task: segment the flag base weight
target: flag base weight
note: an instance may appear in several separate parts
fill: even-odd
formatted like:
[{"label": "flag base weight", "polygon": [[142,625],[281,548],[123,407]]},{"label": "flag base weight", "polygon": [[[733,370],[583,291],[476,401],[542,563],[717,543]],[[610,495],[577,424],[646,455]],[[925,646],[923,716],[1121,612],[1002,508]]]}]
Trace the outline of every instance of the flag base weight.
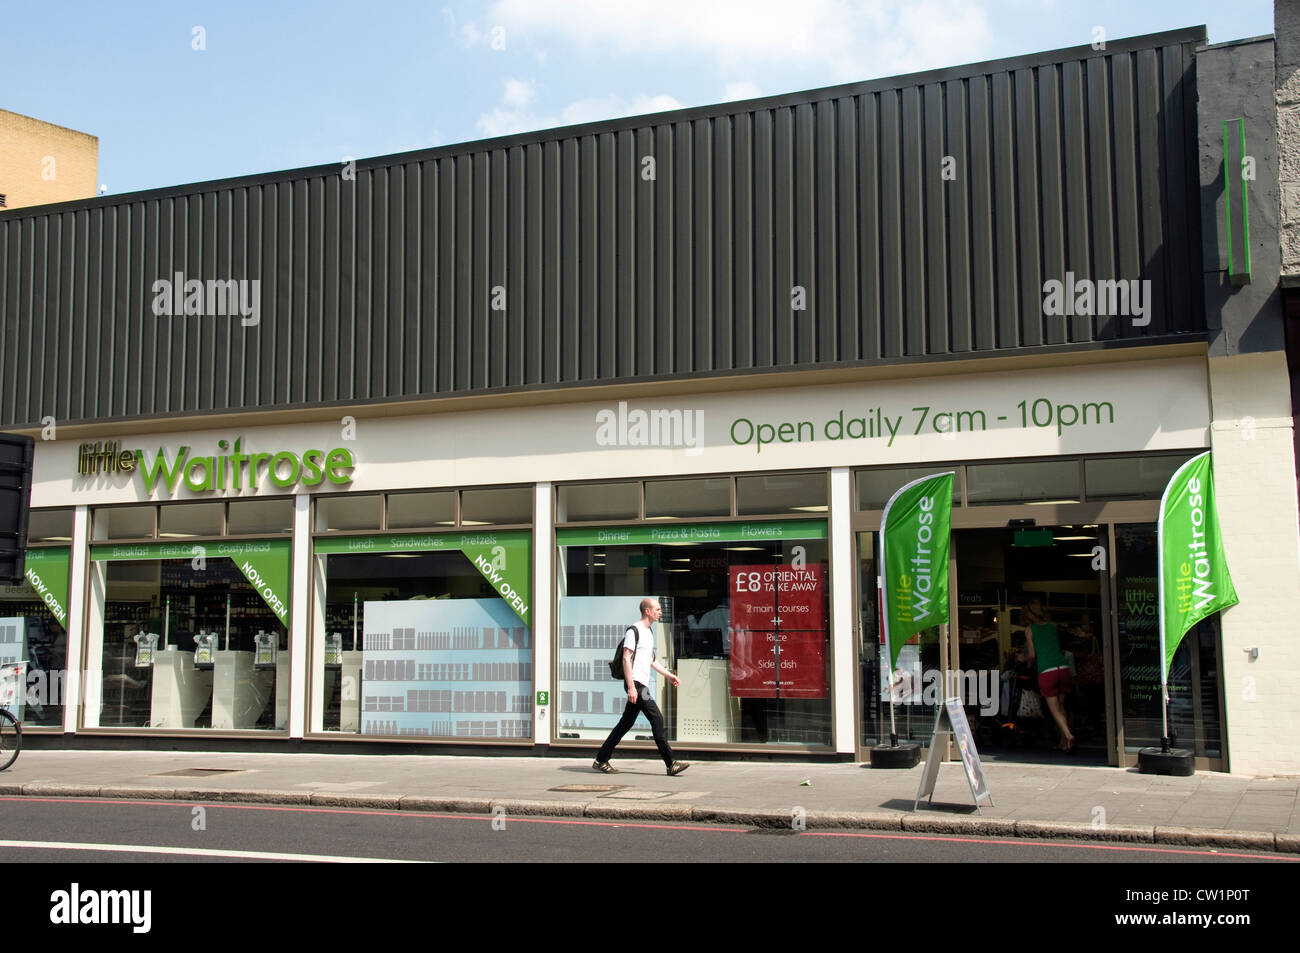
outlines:
[{"label": "flag base weight", "polygon": [[1139,773],[1185,777],[1194,775],[1194,753],[1191,749],[1175,748],[1148,747],[1140,750],[1138,756]]},{"label": "flag base weight", "polygon": [[917,743],[908,742],[898,745],[891,745],[883,744],[875,746],[871,749],[870,764],[872,768],[895,769],[909,769],[920,763],[921,753],[921,746]]}]

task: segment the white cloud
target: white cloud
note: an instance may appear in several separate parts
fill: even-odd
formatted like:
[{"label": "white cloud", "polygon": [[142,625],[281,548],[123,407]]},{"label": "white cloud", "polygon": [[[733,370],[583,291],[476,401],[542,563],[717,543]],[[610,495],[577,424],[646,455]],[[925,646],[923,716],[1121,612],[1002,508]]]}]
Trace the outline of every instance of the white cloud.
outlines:
[{"label": "white cloud", "polygon": [[475,126],[486,137],[504,136],[517,133],[680,109],[683,105],[673,97],[665,94],[651,95],[644,94],[630,98],[613,95],[585,98],[571,102],[556,113],[541,114],[531,112],[524,104],[512,105],[507,92],[501,105],[479,116]]},{"label": "white cloud", "polygon": [[724,93],[721,101],[729,102],[757,98],[762,95],[762,91],[757,84],[747,81],[740,82],[730,82],[725,85]]},{"label": "white cloud", "polygon": [[476,45],[484,38],[474,23],[468,22],[460,26],[459,37],[460,44],[467,48]]},{"label": "white cloud", "polygon": [[835,76],[848,81],[970,62],[989,56],[992,33],[988,16],[977,0],[808,0],[794,5],[785,0],[636,0],[497,0],[488,18],[528,37],[531,42],[560,42],[576,48],[599,48],[617,53],[680,54],[712,57],[720,68],[749,70],[771,62],[788,67],[830,65]]},{"label": "white cloud", "polygon": [[535,89],[533,83],[527,80],[507,79],[504,85],[503,101],[506,106],[517,110],[525,108],[535,98]]}]

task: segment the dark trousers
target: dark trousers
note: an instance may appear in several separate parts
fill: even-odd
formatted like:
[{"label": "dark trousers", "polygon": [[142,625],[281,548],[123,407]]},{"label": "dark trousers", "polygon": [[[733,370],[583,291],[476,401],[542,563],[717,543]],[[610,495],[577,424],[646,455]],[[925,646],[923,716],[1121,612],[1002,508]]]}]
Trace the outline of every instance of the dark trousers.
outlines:
[{"label": "dark trousers", "polygon": [[666,766],[671,767],[674,761],[674,756],[666,738],[664,718],[654,699],[647,696],[645,686],[640,683],[634,683],[638,696],[636,703],[627,703],[622,717],[602,746],[596,758],[597,762],[604,763],[610,759],[615,748],[635,722],[639,714],[644,713],[651,726],[653,737]]}]

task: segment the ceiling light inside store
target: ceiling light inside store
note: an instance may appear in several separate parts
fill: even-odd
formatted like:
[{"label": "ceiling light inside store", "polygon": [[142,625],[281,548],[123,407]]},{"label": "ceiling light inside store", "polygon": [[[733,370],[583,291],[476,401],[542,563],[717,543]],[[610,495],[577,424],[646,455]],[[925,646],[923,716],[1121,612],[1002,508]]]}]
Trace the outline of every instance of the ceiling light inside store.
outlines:
[{"label": "ceiling light inside store", "polygon": [[763,547],[749,546],[732,546],[722,548],[727,551],[740,552],[763,551]]},{"label": "ceiling light inside store", "polygon": [[793,510],[807,512],[827,512],[828,508],[827,504],[822,504],[818,505],[811,505],[790,507]]},{"label": "ceiling light inside store", "polygon": [[1092,540],[1096,539],[1096,535],[1084,535],[1064,536],[1058,535],[1053,538],[1057,541],[1071,541]]},{"label": "ceiling light inside store", "polygon": [[462,520],[462,525],[471,526],[475,526],[492,525],[491,521]]},{"label": "ceiling light inside store", "polygon": [[1052,505],[1077,504],[1081,501],[1076,498],[1070,499],[1045,500],[1035,501],[1027,501],[1024,505]]}]

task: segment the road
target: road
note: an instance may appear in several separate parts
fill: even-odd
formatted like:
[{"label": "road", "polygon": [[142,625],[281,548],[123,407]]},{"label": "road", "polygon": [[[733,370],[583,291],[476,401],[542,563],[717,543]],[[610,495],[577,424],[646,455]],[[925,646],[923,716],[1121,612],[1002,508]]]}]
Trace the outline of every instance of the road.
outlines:
[{"label": "road", "polygon": [[359,809],[267,805],[52,798],[1,797],[0,863],[392,861],[453,863],[468,862],[624,862],[628,859],[682,863],[732,862],[971,863],[1031,862],[1064,863],[1300,863],[1300,856],[1235,850],[862,831],[794,831],[679,823],[613,821],[527,816],[482,816]]}]

